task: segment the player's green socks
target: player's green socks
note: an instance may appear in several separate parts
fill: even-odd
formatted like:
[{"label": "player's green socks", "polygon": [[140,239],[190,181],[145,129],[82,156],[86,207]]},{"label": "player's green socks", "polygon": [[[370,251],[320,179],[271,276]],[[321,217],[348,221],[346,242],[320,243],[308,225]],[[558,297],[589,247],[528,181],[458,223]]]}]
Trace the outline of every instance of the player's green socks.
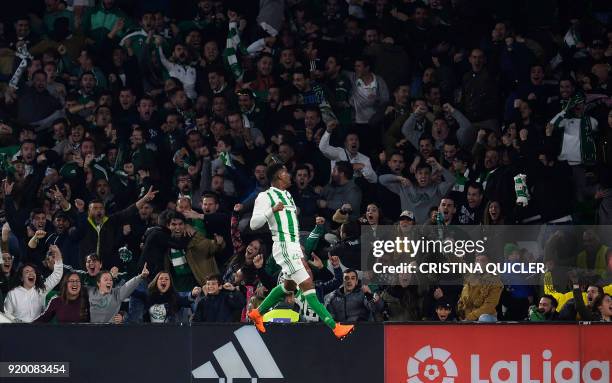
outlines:
[{"label": "player's green socks", "polygon": [[272,308],[275,304],[284,299],[287,293],[283,285],[284,284],[279,284],[271,290],[263,302],[259,305],[258,309],[260,314],[262,315]]},{"label": "player's green socks", "polygon": [[309,306],[321,319],[326,325],[332,329],[335,329],[336,323],[329,312],[325,307],[319,300],[314,289],[311,289],[304,292],[302,292]]}]

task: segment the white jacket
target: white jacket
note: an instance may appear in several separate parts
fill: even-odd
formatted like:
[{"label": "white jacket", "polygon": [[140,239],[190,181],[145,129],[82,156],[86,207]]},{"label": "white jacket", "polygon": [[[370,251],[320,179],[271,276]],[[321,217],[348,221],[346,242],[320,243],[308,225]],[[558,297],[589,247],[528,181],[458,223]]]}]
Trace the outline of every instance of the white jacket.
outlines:
[{"label": "white jacket", "polygon": [[[577,118],[570,118],[566,117],[566,112],[562,111],[555,116],[551,121],[552,124],[559,128],[563,129],[563,137],[561,153],[559,154],[558,159],[562,161],[567,161],[571,165],[578,165],[582,163],[581,132],[581,119]],[[591,125],[594,131],[598,131],[598,124],[596,119],[589,117]]]},{"label": "white jacket", "polygon": [[186,94],[190,99],[194,100],[198,97],[195,89],[196,79],[196,70],[194,66],[175,63],[167,59],[161,46],[158,48],[160,60],[162,64],[170,76],[179,79],[183,85]]},{"label": "white jacket", "polygon": [[41,314],[45,307],[45,300],[46,294],[60,282],[63,274],[63,262],[55,262],[53,273],[46,278],[44,284],[44,289],[39,291],[35,288],[27,289],[22,286],[12,289],[7,295],[4,304],[4,312],[11,315],[21,322],[31,322]]},{"label": "white jacket", "polygon": [[351,83],[351,95],[349,101],[354,110],[355,122],[359,124],[367,124],[376,112],[377,108],[383,105],[389,101],[389,91],[386,83],[383,78],[373,73],[374,81],[367,85],[356,76],[355,72],[345,72]]},{"label": "white jacket", "polygon": [[370,183],[377,183],[378,177],[371,164],[370,157],[358,152],[355,156],[350,157],[348,151],[343,148],[331,146],[329,142],[330,140],[330,133],[326,131],[321,138],[319,145],[319,149],[323,153],[325,157],[331,160],[331,169],[333,169],[337,161],[347,161],[352,164],[357,163],[362,163],[365,167],[359,172],[355,172],[354,176],[357,177],[362,176]]}]

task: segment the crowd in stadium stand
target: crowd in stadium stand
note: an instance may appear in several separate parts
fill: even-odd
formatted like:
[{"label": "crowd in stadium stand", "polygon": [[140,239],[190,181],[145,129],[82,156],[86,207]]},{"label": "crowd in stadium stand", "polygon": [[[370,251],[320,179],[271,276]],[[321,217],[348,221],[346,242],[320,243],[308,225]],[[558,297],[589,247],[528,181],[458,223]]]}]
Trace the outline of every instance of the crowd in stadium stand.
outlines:
[{"label": "crowd in stadium stand", "polygon": [[[1,220],[0,310],[3,317],[19,322],[170,323],[247,321],[246,310],[257,305],[283,278],[272,256],[269,229],[251,230],[249,222],[257,194],[268,189],[267,166],[281,162],[294,177],[290,192],[299,210],[299,225],[307,266],[315,281],[317,295],[337,321],[541,321],[564,320],[611,321],[612,312],[612,244],[593,226],[574,235],[570,225],[612,225],[612,12],[606,0],[59,0],[21,0],[4,7],[0,19],[0,122]],[[486,273],[467,275],[461,283],[417,282],[409,274],[378,284],[361,265],[363,238],[376,238],[378,225],[395,225],[400,234],[431,225],[544,225],[550,233],[543,253],[534,258],[546,263],[546,275],[526,284]],[[319,321],[298,290],[265,316],[268,321]],[[468,262],[525,262],[532,254],[519,243],[508,242],[499,254],[480,254]]]}]

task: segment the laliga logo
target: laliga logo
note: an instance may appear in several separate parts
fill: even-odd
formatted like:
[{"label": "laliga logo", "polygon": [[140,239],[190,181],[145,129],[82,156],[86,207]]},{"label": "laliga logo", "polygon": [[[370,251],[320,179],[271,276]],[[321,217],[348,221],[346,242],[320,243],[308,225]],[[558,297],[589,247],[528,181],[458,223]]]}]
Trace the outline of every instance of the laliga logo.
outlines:
[{"label": "laliga logo", "polygon": [[414,356],[409,358],[407,366],[408,378],[407,383],[454,383],[455,379],[458,375],[457,368],[454,362],[450,357],[450,353],[446,350],[441,348],[432,348],[429,344],[416,352]]},{"label": "laliga logo", "polygon": [[[470,382],[475,383],[575,383],[583,382],[588,383],[610,383],[609,361],[590,360],[581,365],[580,361],[562,360],[552,365],[552,350],[544,350],[542,354],[543,360],[541,366],[542,380],[532,379],[531,374],[531,354],[522,354],[520,360],[497,360],[490,366],[489,379],[482,379],[480,375],[481,369],[479,354],[470,354]],[[433,348],[428,344],[416,352],[414,356],[409,358],[407,366],[408,378],[406,383],[454,383],[458,375],[457,367],[450,354],[447,350],[440,348]]]},{"label": "laliga logo", "polygon": [[[609,361],[589,360],[581,367],[581,361],[576,361],[562,360],[553,365],[551,361],[553,355],[551,350],[545,349],[542,354],[543,359],[542,366],[542,381],[535,379],[531,379],[531,355],[527,354],[523,354],[520,361],[514,360],[498,360],[490,367],[490,380],[484,379],[480,380],[480,356],[477,354],[471,354],[471,382],[478,383],[509,383],[513,382],[532,383],[577,383],[581,382],[588,383],[609,383]],[[502,379],[501,375],[508,376]],[[506,371],[502,375],[501,371]]]}]

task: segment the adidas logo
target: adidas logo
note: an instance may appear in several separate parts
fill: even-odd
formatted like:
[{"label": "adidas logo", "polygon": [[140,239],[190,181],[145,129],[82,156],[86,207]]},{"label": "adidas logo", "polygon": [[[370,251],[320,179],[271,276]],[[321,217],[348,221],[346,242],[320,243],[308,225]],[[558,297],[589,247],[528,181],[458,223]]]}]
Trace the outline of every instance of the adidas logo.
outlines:
[{"label": "adidas logo", "polygon": [[[213,352],[214,360],[211,360],[192,370],[192,374],[195,379],[213,379],[218,378],[220,383],[232,383],[234,379],[241,379],[250,378],[252,383],[257,383],[258,378],[285,378],[280,370],[266,345],[254,326],[244,326],[234,332],[237,342],[231,341],[220,347]],[[255,373],[253,377],[236,347],[239,347],[243,352]],[[221,376],[214,364],[215,361],[222,372]]]}]

